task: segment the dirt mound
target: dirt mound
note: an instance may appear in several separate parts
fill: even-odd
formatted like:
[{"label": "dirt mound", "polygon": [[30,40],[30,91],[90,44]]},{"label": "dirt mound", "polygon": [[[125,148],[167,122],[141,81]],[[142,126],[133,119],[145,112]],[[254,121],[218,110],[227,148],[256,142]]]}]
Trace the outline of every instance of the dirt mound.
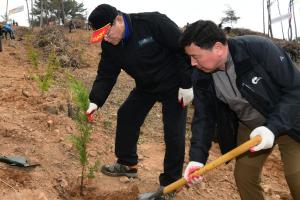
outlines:
[{"label": "dirt mound", "polygon": [[233,28],[231,29],[230,30],[230,36],[234,36],[249,35],[253,35],[266,36],[262,33],[258,32],[247,29]]},{"label": "dirt mound", "polygon": [[[72,21],[76,29],[86,29],[86,24],[84,23],[86,23],[84,19],[77,18],[73,18],[75,19],[72,19]],[[69,28],[70,22],[71,21],[67,21],[64,25],[65,28]]]},{"label": "dirt mound", "polygon": [[33,42],[34,46],[38,48],[42,49],[45,59],[46,58],[54,51],[56,55],[59,62],[62,67],[70,67],[77,68],[82,67],[86,67],[89,65],[83,60],[82,55],[82,51],[78,48],[74,47],[75,45],[66,37],[64,32],[64,28],[59,26],[50,26],[44,28],[38,32],[37,36]]},{"label": "dirt mound", "polygon": [[99,192],[99,190],[95,187],[86,187],[84,190],[83,194],[80,195],[80,189],[78,185],[76,185],[73,187],[69,189],[67,189],[63,192],[60,195],[61,198],[67,200],[84,200],[88,199],[89,200],[136,200],[138,197],[139,191],[138,187],[135,183],[134,185],[128,186],[128,188],[119,190],[118,191],[108,192]]},{"label": "dirt mound", "polygon": [[[300,44],[294,41],[288,41],[274,38],[273,41],[284,49],[289,54],[292,59],[292,60],[296,62],[300,60]],[[267,37],[267,35],[262,34],[264,33],[256,32],[248,29],[244,29],[234,28],[236,29],[231,29],[228,34],[229,36],[233,36],[252,35],[257,35]]]},{"label": "dirt mound", "polygon": [[15,27],[15,35],[17,39],[20,38],[22,38],[23,40],[24,36],[29,35],[31,34],[32,30],[30,28],[24,27]]}]

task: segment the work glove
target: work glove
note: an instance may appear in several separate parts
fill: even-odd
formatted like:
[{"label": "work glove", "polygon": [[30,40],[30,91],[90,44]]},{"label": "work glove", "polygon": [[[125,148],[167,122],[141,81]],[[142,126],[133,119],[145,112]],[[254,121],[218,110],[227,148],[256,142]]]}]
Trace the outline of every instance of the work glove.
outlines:
[{"label": "work glove", "polygon": [[250,149],[251,152],[255,152],[260,150],[272,148],[273,146],[275,137],[271,130],[264,126],[261,126],[256,128],[251,132],[250,137],[251,139],[258,135],[261,136],[262,140],[261,141],[258,145],[255,146]]},{"label": "work glove", "polygon": [[178,95],[178,100],[180,104],[181,104],[183,108],[186,106],[193,100],[194,96],[193,92],[193,88],[192,87],[188,89],[179,88]]},{"label": "work glove", "polygon": [[197,175],[191,176],[190,176],[191,174],[200,168],[204,166],[203,164],[195,161],[190,161],[187,166],[185,170],[183,175],[185,180],[186,180],[188,184],[195,184],[201,182],[201,181],[203,178],[203,176],[201,175],[195,176]]},{"label": "work glove", "polygon": [[92,115],[98,108],[98,106],[94,103],[90,102],[89,104],[89,108],[87,110],[85,114],[87,115],[89,123],[90,122],[94,121],[93,120],[93,115]]}]

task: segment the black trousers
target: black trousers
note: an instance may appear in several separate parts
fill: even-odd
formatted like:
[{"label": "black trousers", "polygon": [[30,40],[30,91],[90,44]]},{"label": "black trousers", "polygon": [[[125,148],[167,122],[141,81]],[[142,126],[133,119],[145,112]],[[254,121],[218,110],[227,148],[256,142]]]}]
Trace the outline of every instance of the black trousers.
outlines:
[{"label": "black trousers", "polygon": [[119,109],[118,114],[116,135],[115,148],[115,153],[118,159],[117,162],[124,165],[132,166],[138,164],[137,143],[139,136],[140,128],[149,112],[157,100],[162,103],[162,107],[164,130],[164,139],[166,147],[164,162],[164,172],[159,175],[160,185],[165,186],[177,180],[182,177],[182,171],[184,159],[185,147],[185,140],[186,118],[187,113],[186,108],[182,108],[177,99],[178,93],[178,88],[163,94],[157,95],[148,94],[135,89],[131,92],[129,96]]}]

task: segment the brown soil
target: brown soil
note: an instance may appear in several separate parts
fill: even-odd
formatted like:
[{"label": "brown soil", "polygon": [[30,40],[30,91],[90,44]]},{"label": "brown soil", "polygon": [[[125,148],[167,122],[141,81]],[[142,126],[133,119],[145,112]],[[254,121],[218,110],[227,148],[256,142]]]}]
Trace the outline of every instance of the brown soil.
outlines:
[{"label": "brown soil", "polygon": [[[0,148],[1,155],[10,156],[18,155],[27,157],[30,163],[39,163],[40,166],[25,169],[0,163],[0,199],[7,200],[90,200],[98,199],[105,200],[123,200],[136,199],[138,193],[155,191],[159,185],[158,176],[162,169],[162,162],[164,150],[161,105],[157,103],[147,118],[142,128],[138,146],[139,160],[139,178],[133,180],[129,179],[108,177],[97,171],[95,179],[87,180],[83,195],[79,195],[79,182],[81,170],[77,157],[77,153],[69,138],[70,134],[77,133],[74,121],[68,117],[68,106],[69,95],[62,73],[55,77],[56,82],[47,93],[41,94],[36,83],[30,76],[29,72],[32,67],[27,57],[27,47],[25,39],[21,40],[3,41],[4,51],[0,53],[0,139],[1,143]],[[96,113],[93,128],[92,140],[88,147],[90,161],[93,162],[98,159],[103,164],[115,162],[114,149],[114,133],[116,125],[116,116],[117,110],[134,86],[134,82],[129,76],[122,72],[111,94],[103,107]],[[178,193],[175,200],[222,199],[240,199],[235,184],[233,176],[234,160],[229,165],[224,165],[206,174],[202,183],[189,189],[185,188]],[[77,68],[71,72],[90,88],[96,74],[100,50],[99,45],[90,45],[88,41],[91,33],[83,30],[77,30],[69,35],[65,29],[65,35],[82,53],[82,57],[89,67]],[[262,185],[268,200],[285,199],[291,199],[283,173],[283,166],[280,160],[280,152],[276,149],[269,158],[263,170]],[[214,144],[209,158],[210,161],[220,156],[217,144]],[[188,126],[190,126],[193,107],[190,107],[189,112]],[[187,151],[188,153],[190,131],[188,129],[187,140]],[[54,121],[52,125],[46,124],[50,120]],[[40,65],[45,65],[45,61],[40,60]]]}]

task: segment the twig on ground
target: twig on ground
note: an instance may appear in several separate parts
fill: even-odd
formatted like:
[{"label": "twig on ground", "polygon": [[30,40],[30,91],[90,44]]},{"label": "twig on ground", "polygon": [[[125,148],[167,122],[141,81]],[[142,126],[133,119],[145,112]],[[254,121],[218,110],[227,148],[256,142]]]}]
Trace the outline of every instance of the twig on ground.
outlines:
[{"label": "twig on ground", "polygon": [[18,191],[12,186],[1,179],[0,178],[0,182],[4,183],[5,185],[9,187],[16,192]]}]

